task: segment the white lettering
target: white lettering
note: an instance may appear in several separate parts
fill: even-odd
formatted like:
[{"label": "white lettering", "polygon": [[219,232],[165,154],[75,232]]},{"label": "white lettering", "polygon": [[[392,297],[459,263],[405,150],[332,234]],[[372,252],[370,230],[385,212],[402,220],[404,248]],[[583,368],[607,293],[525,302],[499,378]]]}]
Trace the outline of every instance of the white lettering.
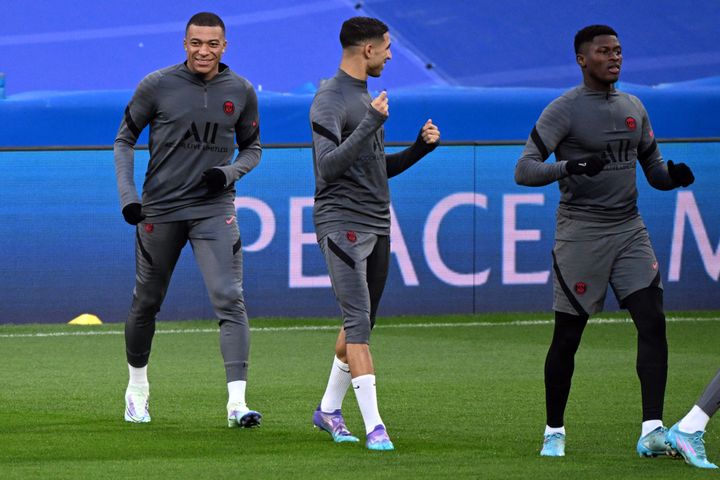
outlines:
[{"label": "white lettering", "polygon": [[260,251],[268,246],[272,240],[275,234],[276,222],[274,214],[271,208],[264,202],[258,199],[251,197],[236,197],[234,200],[234,206],[236,211],[242,208],[251,210],[257,214],[260,220],[260,233],[257,240],[251,244],[247,245],[243,245],[243,251],[250,252]]},{"label": "white lettering", "polygon": [[517,212],[517,205],[522,204],[544,205],[544,194],[509,194],[503,196],[503,265],[502,269],[503,283],[508,285],[521,284],[545,284],[550,274],[549,270],[529,273],[518,273],[516,269],[517,261],[517,243],[523,241],[537,241],[541,239],[541,230],[533,229],[520,230],[516,228]]},{"label": "white lettering", "polygon": [[390,208],[391,218],[391,253],[395,254],[404,284],[407,286],[418,286],[419,282],[410,257],[406,243],[395,212],[391,204]]},{"label": "white lettering", "polygon": [[448,196],[441,200],[431,211],[425,225],[423,235],[423,247],[426,260],[431,270],[441,281],[454,286],[473,286],[486,284],[491,268],[479,272],[471,273],[459,273],[448,268],[441,258],[438,242],[438,234],[442,220],[449,211],[461,205],[472,205],[487,210],[487,196],[470,192],[460,192]]},{"label": "white lettering", "polygon": [[303,246],[311,244],[317,245],[317,238],[314,232],[308,233],[303,231],[303,213],[305,209],[312,208],[314,200],[313,197],[290,197],[290,206],[289,257],[289,288],[331,287],[331,283],[328,275],[321,275],[305,276],[303,273]]},{"label": "white lettering", "polygon": [[720,241],[714,253],[694,196],[692,191],[677,192],[677,197],[670,260],[668,280],[675,282],[680,280],[683,247],[685,232],[685,220],[687,216],[692,231],[696,239],[698,248],[706,271],[714,281],[718,281],[720,277]]}]

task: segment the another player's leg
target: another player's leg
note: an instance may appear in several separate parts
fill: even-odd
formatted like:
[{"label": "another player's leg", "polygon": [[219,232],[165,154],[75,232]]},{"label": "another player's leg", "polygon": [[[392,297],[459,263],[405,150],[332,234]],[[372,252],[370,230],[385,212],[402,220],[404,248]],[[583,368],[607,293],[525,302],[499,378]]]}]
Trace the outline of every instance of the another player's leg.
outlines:
[{"label": "another player's leg", "polygon": [[[555,313],[555,326],[552,340],[545,362],[545,383],[547,419],[541,456],[565,456],[565,438],[564,415],[569,396],[574,369],[574,358],[579,346],[589,316],[602,310],[605,299],[614,256],[613,243],[604,238],[599,240],[567,241],[556,239],[552,253],[553,261],[553,309]],[[573,236],[571,232],[565,231],[562,236]]]},{"label": "another player's leg", "polygon": [[588,316],[580,315],[573,315],[562,312],[555,312],[555,324],[553,338],[546,359],[544,372],[545,372],[546,408],[547,420],[541,453],[542,456],[565,456],[565,438],[564,415],[569,395],[574,368],[574,358],[580,343],[584,329],[588,320]]},{"label": "another player's leg", "polygon": [[[363,414],[366,430],[366,448],[373,450],[393,450],[394,446],[389,437],[384,424],[377,411],[377,403],[374,368],[368,344],[356,345],[360,350],[361,356],[370,362],[363,367],[358,365],[360,371],[371,371],[372,388],[369,380],[363,380],[362,376],[353,375],[353,387]],[[370,303],[370,329],[374,328],[375,322],[380,300],[386,283],[389,267],[390,245],[388,236],[378,236],[374,247],[366,262],[367,286]],[[365,396],[365,408],[359,398]]]},{"label": "another player's leg", "polygon": [[663,311],[663,291],[656,287],[650,287],[638,291],[625,298],[622,303],[629,311],[638,330],[638,347],[636,365],[637,374],[640,380],[643,417],[640,437],[637,443],[636,449],[639,456],[653,457],[670,453],[665,441],[666,429],[662,422],[665,388],[666,388],[668,351],[666,335],[665,318]]},{"label": "another player's leg", "polygon": [[334,441],[338,443],[349,442],[357,442],[360,440],[351,434],[346,425],[342,412],[342,403],[351,382],[351,376],[349,366],[346,362],[345,339],[344,329],[341,329],[336,342],[335,355],[325,392],[318,407],[313,414],[313,426],[329,433]]},{"label": "another player's leg", "polygon": [[149,400],[149,384],[147,376],[147,369],[155,327],[155,319],[167,291],[171,276],[180,253],[186,241],[186,232],[183,222],[156,224],[144,222],[137,226],[136,241],[136,283],[134,288],[132,305],[125,326],[126,355],[129,369],[129,380],[125,395],[125,420],[132,423],[148,423],[151,419],[148,408]]},{"label": "another player's leg", "polygon": [[386,238],[367,233],[342,231],[329,234],[320,241],[320,246],[324,254],[334,291],[342,312],[346,346],[347,362],[351,370],[353,389],[365,423],[368,436],[366,446],[372,450],[393,448],[378,411],[374,371],[368,345],[371,328],[371,303],[369,283],[374,274],[368,275],[368,259],[373,253],[379,242],[381,250],[389,250],[389,244],[384,239],[381,243],[377,240]]},{"label": "another player's leg", "polygon": [[234,215],[213,217],[191,222],[190,240],[220,326],[220,346],[225,368],[228,393],[227,410],[228,427],[252,428],[261,425],[262,416],[259,412],[248,408],[246,401],[247,376],[249,359],[250,334],[242,287],[243,265],[241,242],[237,225]]},{"label": "another player's leg", "polygon": [[718,371],[713,379],[705,389],[697,404],[693,406],[686,416],[668,430],[666,438],[668,444],[671,449],[681,455],[688,464],[699,468],[714,469],[718,467],[707,459],[703,438],[707,424],[720,407],[720,371]]}]

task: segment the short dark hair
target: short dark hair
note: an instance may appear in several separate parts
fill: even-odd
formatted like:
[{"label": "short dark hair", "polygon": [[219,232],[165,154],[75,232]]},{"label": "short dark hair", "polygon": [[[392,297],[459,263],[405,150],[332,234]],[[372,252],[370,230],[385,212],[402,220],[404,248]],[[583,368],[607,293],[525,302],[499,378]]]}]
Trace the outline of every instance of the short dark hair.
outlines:
[{"label": "short dark hair", "polygon": [[190,25],[208,27],[220,27],[225,35],[225,26],[223,21],[217,14],[209,12],[201,12],[192,16],[188,22],[185,29],[186,35]]},{"label": "short dark hair", "polygon": [[575,54],[580,53],[580,49],[583,44],[587,42],[592,42],[596,36],[607,35],[618,36],[614,29],[606,25],[591,25],[585,27],[577,32],[574,39],[574,44]]},{"label": "short dark hair", "polygon": [[359,17],[353,17],[345,21],[342,25],[340,33],[340,41],[343,48],[358,45],[364,41],[368,40],[381,39],[389,29],[387,25],[381,21],[375,18],[357,16]]}]

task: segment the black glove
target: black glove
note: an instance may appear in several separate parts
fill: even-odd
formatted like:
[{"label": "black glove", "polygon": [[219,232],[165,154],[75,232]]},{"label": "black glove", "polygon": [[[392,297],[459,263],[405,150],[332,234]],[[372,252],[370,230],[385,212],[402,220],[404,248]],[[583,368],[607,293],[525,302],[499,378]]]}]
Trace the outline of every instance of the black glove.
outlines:
[{"label": "black glove", "polygon": [[218,193],[223,190],[226,186],[226,179],[225,175],[221,169],[215,168],[211,168],[204,171],[202,177],[203,182],[207,185],[209,192],[212,194]]},{"label": "black glove", "polygon": [[426,143],[422,136],[422,127],[419,132],[415,142],[415,146],[425,154],[432,152],[440,143],[439,139],[433,143]]},{"label": "black glove", "polygon": [[126,222],[131,225],[136,225],[142,221],[147,217],[142,214],[142,208],[140,203],[131,203],[122,208],[122,214]]},{"label": "black glove", "polygon": [[695,178],[690,168],[686,164],[682,163],[675,164],[672,160],[668,160],[667,163],[668,171],[672,181],[677,186],[686,187],[690,185],[694,182]]},{"label": "black glove", "polygon": [[604,151],[601,155],[597,155],[578,160],[568,160],[566,164],[567,172],[572,175],[586,175],[591,177],[599,174],[610,161],[610,160]]}]

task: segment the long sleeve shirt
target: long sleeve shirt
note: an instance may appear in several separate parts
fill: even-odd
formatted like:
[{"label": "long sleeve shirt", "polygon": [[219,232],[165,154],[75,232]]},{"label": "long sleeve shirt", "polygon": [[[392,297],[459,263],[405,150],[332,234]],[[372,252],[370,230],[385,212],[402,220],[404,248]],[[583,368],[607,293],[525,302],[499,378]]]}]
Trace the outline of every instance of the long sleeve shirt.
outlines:
[{"label": "long sleeve shirt", "polygon": [[[115,168],[121,206],[140,202],[133,177],[134,163],[134,147],[142,130],[149,125],[149,144],[150,156],[142,189],[142,206],[144,214],[155,223],[202,218],[234,212],[233,201],[235,193],[234,183],[258,164],[261,154],[257,97],[251,84],[221,63],[220,72],[209,81],[205,81],[181,63],[151,73],[141,81],[125,111],[114,145]],[[225,175],[227,188],[218,194],[211,195],[202,179],[203,172],[210,168],[219,168]],[[236,140],[238,145],[238,155],[234,158]]]}]

